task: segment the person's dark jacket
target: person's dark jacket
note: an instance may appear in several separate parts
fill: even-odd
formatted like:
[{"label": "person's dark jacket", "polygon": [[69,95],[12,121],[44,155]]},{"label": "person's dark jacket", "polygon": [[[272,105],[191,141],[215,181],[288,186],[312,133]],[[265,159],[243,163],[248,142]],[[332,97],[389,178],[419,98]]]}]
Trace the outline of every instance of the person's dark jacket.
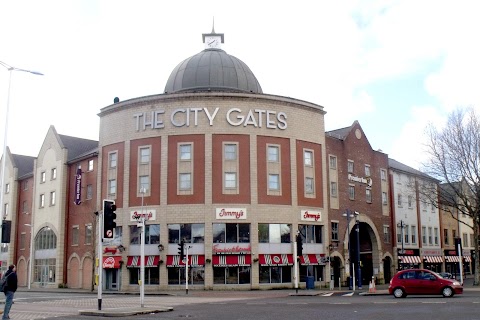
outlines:
[{"label": "person's dark jacket", "polygon": [[5,291],[9,291],[16,292],[18,284],[18,281],[17,274],[11,270],[8,270],[5,274],[4,276],[7,277],[8,275],[7,282],[7,287]]}]

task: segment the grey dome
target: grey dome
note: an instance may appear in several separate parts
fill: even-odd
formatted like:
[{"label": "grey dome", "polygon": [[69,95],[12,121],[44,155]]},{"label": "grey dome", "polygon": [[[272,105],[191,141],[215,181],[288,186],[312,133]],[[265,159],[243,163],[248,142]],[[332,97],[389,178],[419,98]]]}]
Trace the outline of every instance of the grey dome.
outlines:
[{"label": "grey dome", "polygon": [[255,76],[244,62],[220,49],[206,49],[201,52],[181,62],[172,72],[168,80],[164,91],[167,93],[201,91],[220,91],[239,92],[262,93],[261,87]]}]

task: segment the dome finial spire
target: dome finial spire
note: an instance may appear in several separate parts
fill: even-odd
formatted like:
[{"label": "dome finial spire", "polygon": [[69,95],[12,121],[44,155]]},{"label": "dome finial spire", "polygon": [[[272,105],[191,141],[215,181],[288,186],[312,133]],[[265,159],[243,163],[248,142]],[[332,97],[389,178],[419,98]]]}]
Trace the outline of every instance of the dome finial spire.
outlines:
[{"label": "dome finial spire", "polygon": [[214,26],[215,22],[214,19],[214,15],[213,17],[212,32],[210,33],[215,34]]}]

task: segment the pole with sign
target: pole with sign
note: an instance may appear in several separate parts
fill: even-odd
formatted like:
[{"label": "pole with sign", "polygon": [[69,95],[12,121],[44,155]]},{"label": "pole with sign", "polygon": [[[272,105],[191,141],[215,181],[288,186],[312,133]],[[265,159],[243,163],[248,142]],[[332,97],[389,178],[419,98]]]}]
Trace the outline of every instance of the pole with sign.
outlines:
[{"label": "pole with sign", "polygon": [[97,268],[98,276],[97,290],[98,300],[98,310],[102,310],[102,288],[103,260],[102,242],[103,228],[103,215],[102,210],[98,212],[98,250],[97,248],[98,254],[98,260],[97,264],[98,270]]}]

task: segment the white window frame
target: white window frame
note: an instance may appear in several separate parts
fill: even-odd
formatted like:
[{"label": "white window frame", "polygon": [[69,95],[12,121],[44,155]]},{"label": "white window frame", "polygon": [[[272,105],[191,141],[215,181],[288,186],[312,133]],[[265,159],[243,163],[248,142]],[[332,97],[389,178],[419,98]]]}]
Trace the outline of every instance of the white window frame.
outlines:
[{"label": "white window frame", "polygon": [[338,195],[338,186],[337,182],[330,182],[330,193],[332,197],[337,197]]},{"label": "white window frame", "polygon": [[192,159],[192,144],[190,143],[187,144],[185,143],[179,145],[179,157],[180,161],[191,161]]},{"label": "white window frame", "polygon": [[112,179],[108,180],[108,194],[111,195],[116,195],[117,189],[117,180],[115,179]]},{"label": "white window frame", "polygon": [[330,169],[332,169],[336,170],[337,168],[337,157],[335,156],[330,155],[329,158]]},{"label": "white window frame", "polygon": [[112,169],[116,168],[118,164],[118,153],[116,152],[110,152],[108,155],[109,168]]},{"label": "white window frame", "polygon": [[224,146],[224,160],[231,161],[233,161],[237,159],[237,145],[232,143],[225,143]]},{"label": "white window frame", "polygon": [[370,165],[366,164],[365,165],[365,175],[366,177],[370,177],[371,175],[371,169]]},{"label": "white window frame", "polygon": [[51,191],[50,194],[50,206],[54,206],[56,203],[56,193],[55,191]]},{"label": "white window frame", "polygon": [[280,178],[279,174],[269,174],[268,177],[268,186],[269,190],[279,191],[280,189]]},{"label": "white window frame", "polygon": [[44,208],[45,206],[45,194],[40,194],[39,205],[40,208]]},{"label": "white window frame", "polygon": [[57,170],[56,168],[52,168],[51,171],[51,180],[55,180],[57,177]]},{"label": "white window frame", "polygon": [[274,162],[276,163],[280,162],[280,149],[278,145],[268,145],[267,150],[267,158],[268,162]]},{"label": "white window frame", "polygon": [[139,160],[140,164],[149,164],[151,160],[151,148],[149,147],[140,147],[139,150]]},{"label": "white window frame", "polygon": [[190,173],[180,173],[179,176],[179,190],[185,191],[186,190],[191,190],[192,188],[192,180],[191,178],[192,174]]},{"label": "white window frame", "polygon": [[313,166],[313,152],[310,150],[304,150],[304,165],[307,166]]},{"label": "white window frame", "polygon": [[224,175],[224,185],[225,189],[236,189],[237,187],[237,173],[235,172],[225,172]]},{"label": "white window frame", "polygon": [[347,172],[349,173],[353,173],[354,171],[354,161],[352,160],[348,160],[347,163]]},{"label": "white window frame", "polygon": [[94,161],[95,160],[91,159],[89,160],[88,161],[88,171],[93,171],[94,167]]},{"label": "white window frame", "polygon": [[315,190],[314,179],[313,177],[305,177],[305,193],[309,194],[313,194]]}]

